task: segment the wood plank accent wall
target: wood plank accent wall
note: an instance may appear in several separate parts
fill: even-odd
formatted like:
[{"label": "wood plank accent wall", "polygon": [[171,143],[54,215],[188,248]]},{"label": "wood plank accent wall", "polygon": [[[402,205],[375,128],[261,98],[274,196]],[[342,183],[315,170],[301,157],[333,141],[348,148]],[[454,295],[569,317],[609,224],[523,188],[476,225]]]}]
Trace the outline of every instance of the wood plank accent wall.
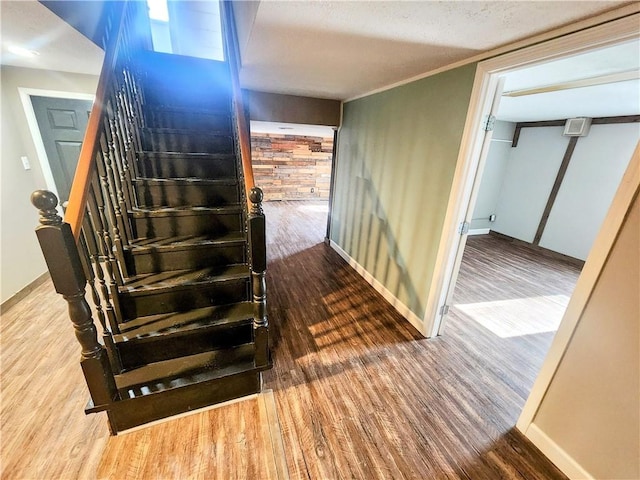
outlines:
[{"label": "wood plank accent wall", "polygon": [[263,189],[265,201],[291,199],[303,200],[310,199],[328,199],[329,195],[333,146],[333,138],[327,138],[274,134],[252,133],[252,155],[253,167],[256,185]]}]

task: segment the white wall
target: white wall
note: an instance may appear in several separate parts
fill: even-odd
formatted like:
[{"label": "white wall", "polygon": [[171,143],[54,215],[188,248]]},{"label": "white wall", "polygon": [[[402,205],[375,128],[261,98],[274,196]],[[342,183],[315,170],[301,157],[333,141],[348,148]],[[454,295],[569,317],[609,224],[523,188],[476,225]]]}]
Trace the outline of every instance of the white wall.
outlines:
[{"label": "white wall", "polygon": [[[0,303],[4,302],[16,293],[36,279],[46,271],[46,266],[34,232],[38,222],[38,214],[29,199],[32,192],[37,189],[47,188],[34,143],[30,133],[24,109],[20,100],[18,87],[81,93],[94,94],[97,86],[98,76],[92,76],[6,66],[0,68],[2,106],[1,113],[2,138],[1,145],[0,194],[1,221],[0,240]],[[31,164],[31,170],[24,170],[20,157],[27,156]]]},{"label": "white wall", "polygon": [[550,215],[540,242],[540,246],[576,258],[585,260],[602,223],[637,143],[640,138],[640,123],[620,124],[594,125],[587,136],[579,139]]},{"label": "white wall", "polygon": [[531,426],[548,439],[545,443],[553,449],[544,453],[568,459],[586,474],[576,474],[573,478],[618,479],[637,480],[640,476],[640,274],[640,196],[637,195],[587,304]]},{"label": "white wall", "polygon": [[[579,138],[552,209],[540,242],[540,246],[585,261],[637,143],[640,138],[640,125],[636,123],[592,125],[588,136]],[[499,183],[500,173],[504,176],[495,207],[496,221],[492,224],[480,221],[472,223],[471,228],[485,228],[532,243],[567,147],[570,138],[562,135],[563,127],[528,127],[521,129],[519,142],[516,148],[510,148],[507,154],[496,161],[491,152],[503,148],[492,144],[485,175],[491,175],[486,185],[483,178],[473,218],[488,217],[490,201],[495,192],[487,192]]]},{"label": "white wall", "polygon": [[496,121],[495,124],[490,148],[487,156],[475,205],[470,227],[472,230],[477,229],[484,229],[492,227],[493,223],[489,221],[489,216],[496,213],[497,205],[509,158],[512,149],[511,144],[515,128],[515,123],[500,121]]},{"label": "white wall", "polygon": [[563,127],[535,127],[521,129],[518,146],[511,149],[502,189],[499,196],[495,222],[491,230],[528,242],[532,243],[570,138],[562,136]]}]

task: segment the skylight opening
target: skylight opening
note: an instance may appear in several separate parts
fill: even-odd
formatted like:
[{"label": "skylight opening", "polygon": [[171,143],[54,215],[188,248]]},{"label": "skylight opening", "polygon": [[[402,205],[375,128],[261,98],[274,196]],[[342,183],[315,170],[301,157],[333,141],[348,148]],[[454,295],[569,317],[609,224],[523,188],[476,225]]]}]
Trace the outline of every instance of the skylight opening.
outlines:
[{"label": "skylight opening", "polygon": [[168,11],[167,0],[147,0],[147,4],[149,9],[149,19],[154,20],[165,22],[169,22],[169,15]]}]

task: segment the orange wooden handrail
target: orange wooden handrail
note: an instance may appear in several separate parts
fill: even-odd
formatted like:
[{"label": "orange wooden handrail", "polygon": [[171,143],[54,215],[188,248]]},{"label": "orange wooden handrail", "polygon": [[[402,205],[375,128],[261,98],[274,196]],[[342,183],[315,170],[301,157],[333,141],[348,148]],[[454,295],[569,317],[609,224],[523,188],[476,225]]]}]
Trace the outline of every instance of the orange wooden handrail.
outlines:
[{"label": "orange wooden handrail", "polygon": [[247,201],[250,209],[249,193],[255,184],[252,166],[251,147],[251,142],[245,110],[242,92],[239,79],[240,61],[240,53],[233,15],[231,2],[223,1],[219,3],[223,11],[223,29],[227,59],[229,63],[231,72],[233,101],[238,134],[240,151]]},{"label": "orange wooden handrail", "polygon": [[123,28],[126,7],[126,3],[113,2],[120,11],[116,13],[117,27],[109,36],[95,98],[91,111],[71,189],[67,208],[63,220],[70,225],[76,242],[79,238],[85,213],[92,176],[95,168],[95,159],[99,146],[99,140],[100,128],[104,113],[104,108],[107,92],[114,79],[114,72],[118,55],[118,40]]},{"label": "orange wooden handrail", "polygon": [[251,147],[250,133],[247,127],[247,123],[245,114],[244,103],[242,99],[242,94],[239,83],[234,80],[233,85],[233,89],[235,100],[235,109],[239,140],[240,151],[246,192],[248,194],[255,185],[252,166]]}]

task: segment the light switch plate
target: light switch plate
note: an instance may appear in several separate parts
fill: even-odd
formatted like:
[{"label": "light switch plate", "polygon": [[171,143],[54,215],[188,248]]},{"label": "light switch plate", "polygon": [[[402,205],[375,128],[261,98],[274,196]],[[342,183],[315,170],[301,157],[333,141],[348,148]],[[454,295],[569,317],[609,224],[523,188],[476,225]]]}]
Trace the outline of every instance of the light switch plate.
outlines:
[{"label": "light switch plate", "polygon": [[29,160],[27,156],[22,156],[21,159],[23,166],[25,170],[30,170],[31,168]]}]

